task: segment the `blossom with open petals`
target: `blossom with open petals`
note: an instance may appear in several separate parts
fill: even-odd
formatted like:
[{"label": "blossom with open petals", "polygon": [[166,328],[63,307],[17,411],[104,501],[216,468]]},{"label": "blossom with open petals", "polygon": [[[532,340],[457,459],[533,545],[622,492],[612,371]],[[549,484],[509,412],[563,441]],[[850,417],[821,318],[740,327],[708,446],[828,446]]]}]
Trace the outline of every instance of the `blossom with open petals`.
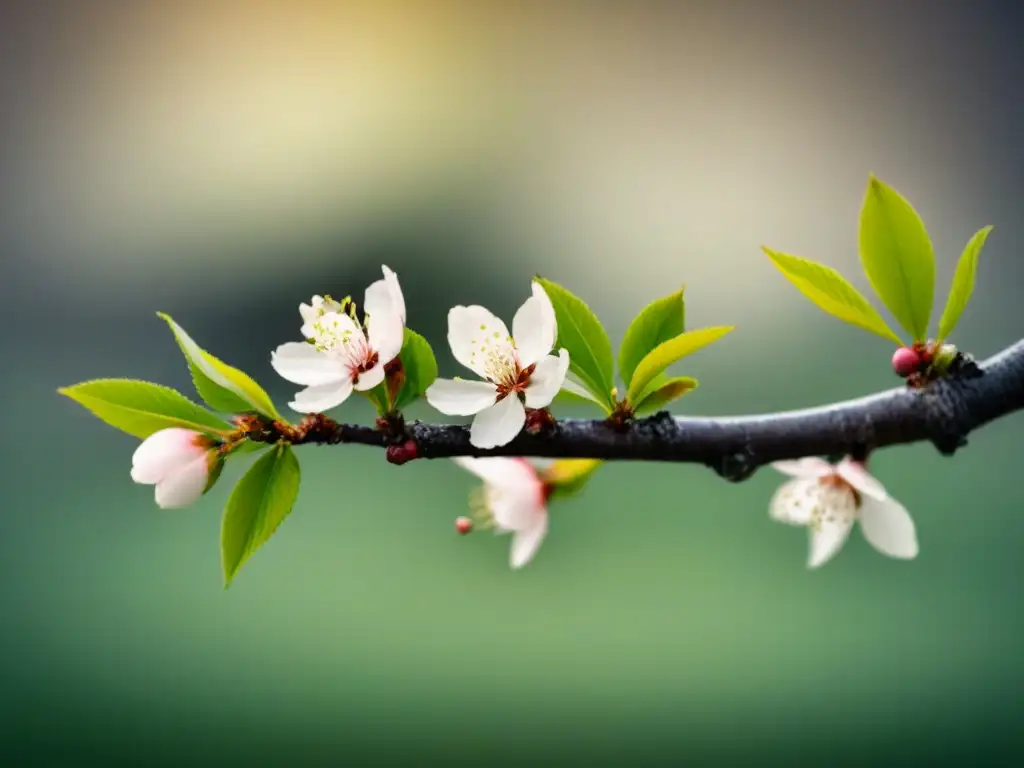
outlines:
[{"label": "blossom with open petals", "polygon": [[845,457],[837,466],[818,458],[805,458],[797,461],[783,461],[772,464],[773,468],[793,478],[778,489],[770,502],[770,515],[774,520],[789,524],[807,526],[810,530],[810,548],[808,567],[815,568],[830,560],[842,547],[857,519],[866,539],[878,551],[893,558],[912,559],[919,553],[914,523],[904,506],[887,494],[883,485],[868,473],[864,465]]},{"label": "blossom with open petals", "polygon": [[354,390],[364,391],[376,387],[384,378],[386,365],[399,355],[404,340],[405,308],[404,298],[395,273],[384,265],[384,278],[373,283],[366,290],[363,308],[365,316],[363,325],[341,304],[329,298],[314,296],[311,304],[299,305],[303,324],[300,330],[307,342],[290,342],[280,346],[272,353],[271,363],[277,373],[290,382],[305,386],[288,405],[294,410],[305,413],[326,411],[343,403]]},{"label": "blossom with open petals", "polygon": [[495,457],[479,458],[460,457],[452,460],[458,465],[480,477],[484,482],[480,495],[478,512],[501,533],[513,533],[510,555],[510,567],[518,569],[530,561],[536,553],[548,530],[548,513],[546,504],[551,488],[542,478],[536,467],[524,459]]},{"label": "blossom with open petals", "polygon": [[474,416],[469,441],[476,447],[485,449],[507,444],[520,432],[525,422],[525,408],[543,408],[549,406],[565,380],[569,364],[568,351],[562,348],[556,356],[551,354],[557,335],[555,314],[550,300],[540,285],[533,282],[533,293],[515,314],[511,335],[502,321],[482,306],[457,306],[449,311],[448,341],[456,359],[485,380],[437,379],[426,391],[427,400],[437,410],[448,415]]},{"label": "blossom with open petals", "polygon": [[206,435],[183,428],[167,428],[154,433],[144,440],[133,454],[131,476],[136,483],[155,485],[155,500],[159,507],[166,508],[177,508],[191,505],[203,494],[219,469],[221,458],[216,450],[216,443]]}]

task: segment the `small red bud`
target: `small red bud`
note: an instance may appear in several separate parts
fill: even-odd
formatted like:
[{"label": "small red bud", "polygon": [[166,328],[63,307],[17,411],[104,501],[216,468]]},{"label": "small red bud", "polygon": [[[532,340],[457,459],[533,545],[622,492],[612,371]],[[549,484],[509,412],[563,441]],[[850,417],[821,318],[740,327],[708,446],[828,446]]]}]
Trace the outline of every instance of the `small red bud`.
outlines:
[{"label": "small red bud", "polygon": [[902,378],[906,378],[918,371],[922,364],[922,359],[918,352],[913,349],[905,347],[898,348],[892,358],[892,366],[895,373]]},{"label": "small red bud", "polygon": [[460,517],[456,519],[455,524],[456,531],[461,535],[465,535],[471,532],[473,528],[473,524],[471,519],[467,517]]},{"label": "small red bud", "polygon": [[386,447],[386,457],[389,462],[396,465],[401,465],[418,457],[418,446],[414,440],[410,439],[401,444],[393,444]]}]

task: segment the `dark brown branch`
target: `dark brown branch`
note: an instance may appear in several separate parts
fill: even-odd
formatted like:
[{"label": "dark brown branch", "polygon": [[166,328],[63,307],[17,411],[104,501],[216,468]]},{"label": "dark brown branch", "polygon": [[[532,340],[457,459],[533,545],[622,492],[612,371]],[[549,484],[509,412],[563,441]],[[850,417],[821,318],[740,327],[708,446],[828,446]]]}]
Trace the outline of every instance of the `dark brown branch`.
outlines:
[{"label": "dark brown branch", "polygon": [[726,418],[678,418],[664,412],[614,428],[602,420],[562,420],[534,434],[525,431],[507,445],[483,452],[469,444],[469,427],[416,422],[368,427],[340,424],[320,414],[307,416],[298,427],[254,421],[245,427],[247,438],[269,443],[282,439],[296,443],[352,443],[387,448],[389,459],[398,463],[413,458],[445,458],[459,456],[519,456],[679,462],[706,464],[731,482],[748,478],[758,467],[777,460],[816,456],[864,455],[876,449],[893,445],[929,441],[946,456],[966,444],[966,435],[993,420],[1024,408],[1024,339],[976,366],[972,364],[919,390],[902,387],[855,400],[805,410]]}]

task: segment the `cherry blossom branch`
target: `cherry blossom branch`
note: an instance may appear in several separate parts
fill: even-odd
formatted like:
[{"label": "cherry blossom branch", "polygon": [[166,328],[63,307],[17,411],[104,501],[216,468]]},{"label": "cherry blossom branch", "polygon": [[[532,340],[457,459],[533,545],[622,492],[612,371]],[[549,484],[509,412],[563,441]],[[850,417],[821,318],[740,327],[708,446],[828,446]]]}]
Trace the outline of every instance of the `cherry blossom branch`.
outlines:
[{"label": "cherry blossom branch", "polygon": [[385,448],[393,464],[416,458],[447,458],[459,456],[515,456],[702,463],[729,481],[743,481],[759,467],[774,461],[812,456],[866,456],[870,451],[893,445],[929,441],[945,456],[966,445],[967,434],[994,420],[1024,408],[1024,339],[981,363],[965,362],[956,372],[921,389],[902,387],[861,398],[804,410],[735,417],[674,417],[666,412],[616,425],[602,420],[561,420],[521,434],[508,444],[484,451],[469,444],[469,427],[394,420],[378,422],[376,427],[340,424],[321,414],[311,414],[296,426],[245,416],[239,430],[249,439],[260,442],[288,441],[294,444],[358,444]]}]

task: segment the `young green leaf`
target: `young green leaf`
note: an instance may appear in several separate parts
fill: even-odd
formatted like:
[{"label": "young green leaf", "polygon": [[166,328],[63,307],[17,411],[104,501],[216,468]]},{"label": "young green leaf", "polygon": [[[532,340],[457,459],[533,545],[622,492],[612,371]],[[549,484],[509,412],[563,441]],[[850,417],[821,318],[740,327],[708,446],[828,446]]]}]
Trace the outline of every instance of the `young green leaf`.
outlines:
[{"label": "young green leaf", "polygon": [[618,360],[620,376],[628,387],[639,361],[660,344],[684,332],[685,316],[685,307],[682,288],[671,295],[655,300],[640,312],[628,327],[619,350]]},{"label": "young green leaf", "polygon": [[230,585],[240,567],[260,546],[266,542],[291,511],[299,490],[300,480],[300,467],[291,447],[286,444],[279,444],[258,458],[238,483],[227,502],[222,521],[221,538],[222,565],[226,586]]},{"label": "young green leaf", "polygon": [[733,326],[723,326],[696,330],[683,333],[659,345],[641,360],[635,371],[627,393],[627,400],[632,403],[639,402],[639,397],[645,390],[650,382],[670,365],[682,358],[718,340],[733,330]]},{"label": "young green leaf", "polygon": [[564,498],[578,494],[592,477],[594,472],[604,462],[596,459],[559,459],[554,462],[541,473],[545,482],[550,485],[552,496]]},{"label": "young green leaf", "polygon": [[554,399],[554,403],[558,404],[575,405],[585,404],[588,405],[596,405],[602,409],[606,414],[610,414],[612,410],[611,406],[604,402],[599,401],[586,387],[566,377],[561,388]]},{"label": "young green leaf", "polygon": [[923,222],[911,204],[898,192],[871,175],[860,216],[859,247],[862,265],[875,291],[906,331],[917,341],[926,340],[933,301],[935,277],[935,261],[932,245]]},{"label": "young green leaf", "polygon": [[435,356],[429,342],[418,333],[406,328],[404,341],[400,356],[405,379],[399,392],[393,407],[400,410],[419,398],[434,381],[439,373]]},{"label": "young green leaf", "polygon": [[973,292],[978,259],[992,227],[987,226],[974,234],[965,247],[958,262],[945,307],[939,323],[938,339],[946,339],[952,333],[969,301]]},{"label": "young green leaf", "polygon": [[822,310],[846,322],[877,334],[900,345],[901,341],[875,309],[871,306],[863,295],[834,269],[806,259],[781,253],[762,246],[763,250],[782,273],[791,282],[809,299]]},{"label": "young green leaf", "polygon": [[162,429],[178,427],[221,437],[233,431],[232,426],[171,388],[149,382],[125,379],[98,379],[62,388],[57,391],[79,403],[107,424],[136,437],[143,439]]},{"label": "young green leaf", "polygon": [[610,341],[598,318],[583,301],[558,284],[538,276],[536,279],[550,299],[555,311],[557,326],[556,349],[563,347],[568,351],[570,358],[570,369],[583,383],[599,402],[611,405],[611,391],[614,384],[614,362]]},{"label": "young green leaf", "polygon": [[634,414],[639,416],[656,412],[662,409],[670,403],[698,387],[698,380],[688,377],[675,377],[669,378],[660,373],[645,389],[638,397],[638,401],[633,407]]},{"label": "young green leaf", "polygon": [[206,403],[217,410],[234,413],[253,410],[272,419],[280,418],[269,396],[251,377],[239,370],[224,363],[198,346],[194,340],[167,314],[157,313],[169,326],[189,365],[197,391]]}]

